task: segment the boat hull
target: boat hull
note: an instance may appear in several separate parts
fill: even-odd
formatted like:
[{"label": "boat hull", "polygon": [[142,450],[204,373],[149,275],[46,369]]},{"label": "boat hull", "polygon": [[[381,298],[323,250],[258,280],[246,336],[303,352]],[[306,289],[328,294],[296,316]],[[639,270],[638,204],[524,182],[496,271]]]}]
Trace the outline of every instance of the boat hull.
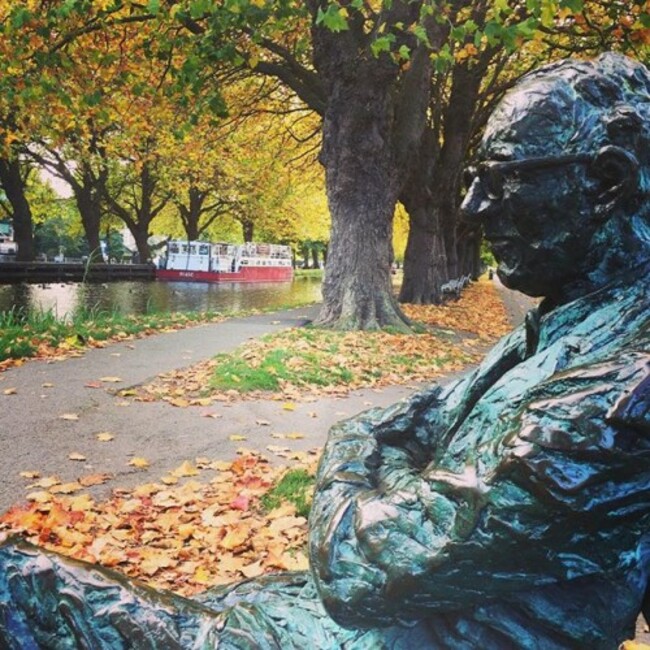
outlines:
[{"label": "boat hull", "polygon": [[170,281],[220,283],[230,283],[234,282],[242,283],[284,282],[293,280],[293,269],[289,267],[246,267],[237,272],[221,272],[167,269],[156,269],[156,280]]}]

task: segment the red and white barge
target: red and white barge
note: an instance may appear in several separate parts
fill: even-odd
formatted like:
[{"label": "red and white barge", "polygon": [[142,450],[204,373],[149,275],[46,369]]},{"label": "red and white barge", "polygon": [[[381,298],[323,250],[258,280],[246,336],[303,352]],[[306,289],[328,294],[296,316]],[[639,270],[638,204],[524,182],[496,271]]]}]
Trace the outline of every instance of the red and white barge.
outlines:
[{"label": "red and white barge", "polygon": [[293,277],[292,252],[289,246],[273,244],[256,243],[234,244],[179,240],[172,240],[167,243],[166,253],[160,265],[156,270],[156,279],[170,281],[208,282],[212,283],[233,282],[251,283],[291,281]]}]

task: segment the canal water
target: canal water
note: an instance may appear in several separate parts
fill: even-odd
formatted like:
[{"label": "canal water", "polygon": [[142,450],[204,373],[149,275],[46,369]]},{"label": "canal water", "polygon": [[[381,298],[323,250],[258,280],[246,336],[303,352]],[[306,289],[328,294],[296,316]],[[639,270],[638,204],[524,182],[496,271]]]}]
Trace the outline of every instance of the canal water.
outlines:
[{"label": "canal water", "polygon": [[95,309],[126,314],[140,314],[162,311],[186,312],[191,311],[243,311],[253,309],[268,309],[288,307],[321,300],[321,278],[299,277],[290,282],[246,284],[237,283],[223,284],[143,281],[106,283],[26,284],[0,285],[0,312],[15,309],[53,311],[61,318],[81,309]]}]

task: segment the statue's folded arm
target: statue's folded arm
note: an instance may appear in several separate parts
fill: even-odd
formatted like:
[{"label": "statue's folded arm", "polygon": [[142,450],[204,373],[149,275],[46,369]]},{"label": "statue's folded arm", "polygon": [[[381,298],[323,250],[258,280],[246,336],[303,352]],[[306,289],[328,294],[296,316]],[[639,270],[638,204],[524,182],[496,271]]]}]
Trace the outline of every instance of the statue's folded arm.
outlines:
[{"label": "statue's folded arm", "polygon": [[[459,468],[443,449],[428,449],[430,464],[423,463],[424,448],[380,442],[376,434],[383,426],[377,413],[345,422],[336,429],[323,455],[310,524],[310,544],[312,567],[319,592],[328,611],[340,624],[366,627],[388,625],[420,618],[428,612],[461,610],[520,590],[597,573],[617,572],[619,544],[615,536],[628,537],[624,508],[632,496],[645,488],[643,463],[625,448],[635,431],[606,417],[622,394],[631,394],[642,385],[646,361],[640,359],[631,373],[629,359],[566,371],[537,386],[517,409],[505,409],[487,440],[484,432],[466,430],[482,418],[470,416],[462,426],[463,439],[476,441],[478,448],[465,450],[465,465]],[[421,401],[419,408],[436,408],[435,400]],[[383,421],[396,421],[394,412]]]}]

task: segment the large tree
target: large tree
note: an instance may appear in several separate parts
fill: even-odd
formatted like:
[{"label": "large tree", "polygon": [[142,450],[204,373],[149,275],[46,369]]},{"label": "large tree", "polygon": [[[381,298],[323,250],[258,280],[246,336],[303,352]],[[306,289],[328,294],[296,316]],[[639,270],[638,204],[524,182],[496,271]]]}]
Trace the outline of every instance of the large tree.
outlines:
[{"label": "large tree", "polygon": [[[392,219],[398,195],[409,169],[410,155],[424,128],[430,72],[430,51],[442,42],[449,27],[430,1],[378,3],[351,2],[333,3],[326,0],[309,0],[303,4],[279,1],[266,3],[243,1],[213,8],[206,19],[210,28],[202,39],[202,52],[247,65],[258,74],[275,76],[294,91],[299,98],[322,116],[322,146],[319,158],[325,169],[326,186],[332,225],[327,270],[323,291],[324,303],[319,321],[323,325],[338,328],[375,328],[389,325],[404,329],[408,326],[394,299],[390,281]],[[190,2],[189,11],[175,10],[176,17],[199,35],[202,31],[202,14]]]}]

